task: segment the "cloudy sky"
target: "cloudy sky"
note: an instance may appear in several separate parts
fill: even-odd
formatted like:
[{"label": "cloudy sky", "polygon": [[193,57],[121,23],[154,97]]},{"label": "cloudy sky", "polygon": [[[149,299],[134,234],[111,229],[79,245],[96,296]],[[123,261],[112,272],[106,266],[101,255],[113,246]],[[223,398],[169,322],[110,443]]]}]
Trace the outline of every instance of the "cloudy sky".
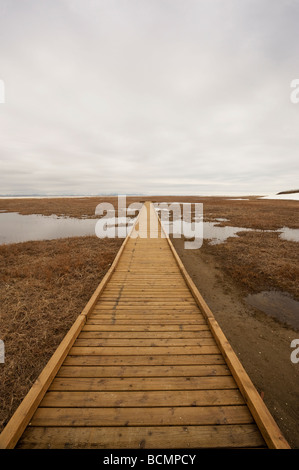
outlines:
[{"label": "cloudy sky", "polygon": [[299,1],[293,0],[0,0],[0,78],[5,86],[5,103],[0,104],[0,194],[165,194],[265,194],[299,187],[299,105],[291,102],[291,81],[299,77],[299,43],[298,39]]}]

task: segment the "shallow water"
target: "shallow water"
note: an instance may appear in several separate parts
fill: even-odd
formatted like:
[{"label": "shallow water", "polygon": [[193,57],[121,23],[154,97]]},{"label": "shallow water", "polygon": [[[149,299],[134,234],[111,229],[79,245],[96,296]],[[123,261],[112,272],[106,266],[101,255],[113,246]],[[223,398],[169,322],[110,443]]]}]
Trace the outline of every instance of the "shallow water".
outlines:
[{"label": "shallow water", "polygon": [[253,307],[254,307],[294,329],[299,330],[299,302],[295,300],[288,294],[283,292],[277,291],[265,291],[255,294],[251,294],[246,297],[246,302]]},{"label": "shallow water", "polygon": [[[96,235],[95,229],[98,219],[79,219],[66,217],[35,215],[20,215],[19,213],[11,212],[9,213],[0,213],[0,244],[6,244],[37,240],[47,240],[70,237]],[[126,218],[115,218],[116,226],[124,226]],[[133,220],[129,221],[128,226],[132,226]]]},{"label": "shallow water", "polygon": [[[224,243],[228,238],[233,237],[237,237],[239,232],[246,231],[252,231],[253,229],[246,228],[242,227],[220,226],[218,223],[228,219],[216,219],[216,222],[202,221],[202,238],[209,241],[209,244],[214,245]],[[178,227],[174,226],[172,222],[167,222],[167,221],[162,223],[167,232],[173,234],[173,236],[179,238],[180,232],[186,238],[191,238],[195,236],[195,226],[194,222],[190,222],[184,221],[181,229]],[[197,230],[197,234],[200,233],[198,225]]]},{"label": "shallow water", "polygon": [[63,238],[75,236],[82,236],[94,234],[96,220],[90,219],[79,219],[54,216],[32,215],[21,215],[18,213],[12,212],[14,213],[0,213],[0,243],[15,243],[33,240],[48,240],[58,238]]},{"label": "shallow water", "polygon": [[299,240],[299,229],[293,229],[286,227],[284,227],[280,229],[275,232],[281,232],[279,236],[279,238],[281,238],[285,240],[298,242]]},{"label": "shallow water", "polygon": [[[87,215],[81,219],[66,217],[35,215],[24,215],[14,212],[0,212],[0,244],[9,243],[15,243],[33,240],[45,240],[78,236],[95,235],[96,222],[100,219],[89,219]],[[222,218],[218,218],[213,221],[203,221],[202,230],[202,237],[212,245],[223,243],[230,237],[237,237],[240,232],[245,231],[253,231],[253,229],[242,227],[221,226],[219,222],[225,222],[229,219]],[[287,227],[283,227],[275,232],[279,233],[280,238],[291,241],[299,242],[299,229],[291,229]],[[194,238],[194,223],[184,221],[182,234],[187,238]],[[118,227],[131,226],[134,222],[136,218],[116,217],[115,222]],[[171,233],[178,235],[180,234],[180,223],[174,230],[172,222],[163,222],[164,227]],[[108,228],[112,225],[108,223]],[[197,234],[199,233],[197,226]]]},{"label": "shallow water", "polygon": [[282,195],[274,194],[260,197],[259,199],[263,199],[282,200],[294,200],[299,201],[299,193],[292,193],[288,194],[280,194]]},{"label": "shallow water", "polygon": [[[261,230],[242,227],[223,226],[219,225],[219,222],[223,222],[229,219],[215,219],[215,222],[203,221],[203,240],[209,240],[209,244],[214,245],[224,243],[229,237],[238,237],[240,232],[246,232],[250,231],[261,232],[275,232],[279,234],[279,238],[289,241],[299,242],[299,229],[293,229],[286,227],[276,230]],[[185,221],[182,229],[182,234],[187,238],[192,238],[194,235],[194,222],[192,223]],[[163,224],[166,229],[171,233],[175,235],[179,235],[180,229],[176,230],[171,222],[164,221]]]},{"label": "shallow water", "polygon": [[209,240],[209,244],[212,245],[223,243],[230,237],[238,237],[238,233],[245,231],[252,231],[252,229],[242,227],[220,226],[214,222],[203,222],[203,233],[204,239]]}]

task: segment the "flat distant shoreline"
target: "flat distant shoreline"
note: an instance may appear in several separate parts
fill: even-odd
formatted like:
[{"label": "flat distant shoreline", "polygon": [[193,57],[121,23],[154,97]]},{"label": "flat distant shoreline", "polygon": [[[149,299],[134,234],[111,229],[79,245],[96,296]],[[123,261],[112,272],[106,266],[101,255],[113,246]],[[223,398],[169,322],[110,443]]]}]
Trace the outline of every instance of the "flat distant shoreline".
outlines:
[{"label": "flat distant shoreline", "polygon": [[204,194],[154,194],[126,194],[121,192],[119,193],[108,194],[88,195],[31,195],[0,195],[0,199],[41,199],[48,198],[46,199],[67,198],[107,198],[116,197],[119,195],[125,195],[128,197],[141,197],[150,199],[154,197],[225,197],[232,197],[236,198],[241,197],[264,197],[265,195],[258,193],[242,193],[210,194],[212,193]]},{"label": "flat distant shoreline", "polygon": [[[290,191],[288,192],[282,192],[274,194],[234,194],[225,194],[219,195],[219,194],[181,195],[137,195],[129,194],[125,196],[128,198],[132,198],[141,197],[150,200],[157,197],[162,198],[174,197],[177,198],[221,198],[225,199],[228,198],[235,199],[242,198],[240,199],[249,198],[265,199],[282,200],[299,200],[299,191]],[[0,200],[19,200],[38,199],[36,200],[44,199],[48,200],[57,199],[95,199],[99,198],[104,199],[109,199],[118,197],[118,194],[110,194],[108,195],[27,195],[22,196],[1,195]]]},{"label": "flat distant shoreline", "polygon": [[48,199],[67,198],[86,198],[109,197],[114,197],[117,195],[107,195],[99,196],[101,195],[96,196],[84,195],[75,195],[77,196],[71,195],[64,196],[62,195],[56,195],[58,196],[52,195],[51,196],[43,195],[15,196],[6,196],[0,195],[0,199]]}]

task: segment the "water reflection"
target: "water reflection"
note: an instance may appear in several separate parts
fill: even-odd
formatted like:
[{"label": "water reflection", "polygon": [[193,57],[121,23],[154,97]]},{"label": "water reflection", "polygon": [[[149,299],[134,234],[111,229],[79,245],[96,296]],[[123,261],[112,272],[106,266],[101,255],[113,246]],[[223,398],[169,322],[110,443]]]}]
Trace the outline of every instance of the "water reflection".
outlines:
[{"label": "water reflection", "polygon": [[202,222],[203,232],[203,239],[209,241],[209,244],[214,245],[222,243],[226,241],[230,237],[237,237],[239,232],[244,231],[252,231],[252,229],[241,227],[221,226],[219,223],[229,221],[225,218],[216,218],[214,222],[208,221],[204,221],[200,218],[196,218],[191,222],[184,220],[183,223],[178,220],[174,217],[174,221],[163,220],[163,214],[167,210],[156,207],[156,211],[162,216],[162,222],[164,227],[168,233],[173,234],[174,238],[179,237],[180,234],[183,234],[185,238],[189,239],[194,237],[195,222]]},{"label": "water reflection", "polygon": [[282,229],[277,230],[277,232],[281,232],[279,236],[282,239],[289,241],[293,241],[298,242],[299,240],[299,229],[293,229],[286,227],[280,228]]},{"label": "water reflection", "polygon": [[[98,219],[89,219],[86,215],[80,219],[60,216],[24,215],[14,212],[0,212],[0,244],[9,243],[15,243],[33,240],[46,240],[69,237],[95,235],[95,227]],[[213,245],[225,242],[230,237],[238,237],[239,233],[243,231],[259,231],[243,227],[233,227],[220,225],[229,220],[224,218],[217,218],[212,221],[203,221],[203,239],[208,241],[209,244]],[[182,234],[187,238],[194,238],[194,223],[199,221],[194,219],[193,223],[185,220],[182,227],[180,220],[175,220],[174,223],[171,221],[163,221],[163,225],[167,231],[177,237]],[[299,242],[299,229],[292,229],[285,226],[277,230],[265,230],[262,232],[277,232],[280,238],[285,240]],[[123,217],[115,218],[117,227],[131,226],[135,222],[136,217],[129,218]],[[112,226],[108,222],[107,226]],[[165,210],[161,210],[160,214]]]},{"label": "water reflection", "polygon": [[[95,235],[95,227],[98,219],[86,219],[88,218],[79,219],[66,217],[35,215],[20,215],[19,213],[11,212],[9,213],[0,213],[0,244],[6,244],[37,240],[47,240],[70,237]],[[115,218],[116,226],[132,225],[135,219],[129,219],[128,225],[125,217]]]},{"label": "water reflection", "polygon": [[[203,239],[209,240],[209,244],[213,245],[225,242],[230,237],[237,237],[240,232],[249,231],[261,232],[263,233],[267,232],[278,233],[279,237],[284,240],[299,242],[299,229],[294,229],[287,227],[283,227],[276,230],[266,230],[252,229],[244,227],[226,226],[219,225],[222,222],[228,222],[230,219],[218,217],[213,220],[215,221],[203,221]],[[167,232],[173,234],[176,238],[181,232],[185,238],[190,238],[194,237],[194,222],[200,221],[195,218],[194,217],[192,222],[185,220],[183,226],[180,225],[174,213],[174,222],[167,220],[167,214],[168,210],[164,208],[159,208],[156,204],[155,208],[157,212],[162,218],[163,224]],[[165,220],[163,220],[163,214],[166,214]],[[176,203],[182,205],[187,203]]]},{"label": "water reflection", "polygon": [[293,328],[299,330],[299,302],[295,300],[288,294],[283,292],[277,291],[265,291],[255,294],[251,294],[246,297],[246,302],[250,305],[262,311],[268,315]]},{"label": "water reflection", "polygon": [[[240,227],[222,226],[219,225],[219,222],[207,222],[203,221],[203,239],[209,241],[209,244],[214,245],[218,244],[223,243],[230,237],[237,237],[239,232],[246,231],[252,231],[252,229],[244,228]],[[181,229],[176,222],[176,224],[167,221],[162,223],[169,233],[173,234],[174,238],[178,237],[182,233],[186,239],[194,237],[194,222],[190,222],[184,221]]]}]

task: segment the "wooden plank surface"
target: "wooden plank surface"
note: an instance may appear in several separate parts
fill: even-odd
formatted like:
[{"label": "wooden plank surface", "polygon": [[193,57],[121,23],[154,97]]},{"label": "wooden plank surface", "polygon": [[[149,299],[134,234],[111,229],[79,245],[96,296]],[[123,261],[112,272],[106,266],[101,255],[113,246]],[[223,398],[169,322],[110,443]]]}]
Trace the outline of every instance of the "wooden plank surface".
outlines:
[{"label": "wooden plank surface", "polygon": [[256,424],[243,424],[239,425],[191,426],[119,426],[111,427],[62,427],[29,427],[22,438],[21,443],[16,447],[36,449],[62,448],[95,449],[125,449],[129,448],[138,449],[160,449],[210,448],[228,448],[261,447],[264,443]]},{"label": "wooden plank surface", "polygon": [[231,376],[210,376],[206,377],[202,376],[196,377],[168,377],[166,381],[164,377],[140,377],[136,378],[116,377],[110,378],[78,377],[56,378],[49,387],[49,391],[120,391],[127,390],[131,391],[154,390],[213,390],[236,389],[237,385]]},{"label": "wooden plank surface", "polygon": [[85,365],[77,366],[66,365],[62,366],[56,376],[57,377],[139,377],[202,377],[229,375],[230,375],[230,369],[225,365],[214,365],[205,364],[201,365],[195,365],[155,366],[146,366],[142,367],[138,366],[89,366]]},{"label": "wooden plank surface", "polygon": [[231,405],[245,404],[243,397],[238,389],[230,389],[222,390],[194,390],[132,391],[128,390],[120,391],[48,391],[41,402],[40,407],[64,407],[68,408],[79,407],[89,408],[100,407],[135,407],[144,408],[162,406],[178,407],[193,406],[195,411],[195,407],[200,406]]},{"label": "wooden plank surface", "polygon": [[144,408],[140,414],[140,408],[83,408],[44,408],[40,407],[31,422],[31,426],[135,426],[170,426],[181,425],[182,421],[186,425],[191,425],[248,424],[253,423],[253,419],[246,405],[241,405],[237,406],[223,406],[197,407],[195,412],[194,407],[158,407]]},{"label": "wooden plank surface", "polygon": [[218,354],[180,355],[168,354],[170,355],[127,355],[117,356],[113,355],[109,356],[99,355],[87,355],[67,356],[64,362],[65,365],[118,365],[122,366],[131,365],[151,365],[155,366],[174,365],[191,365],[214,364],[226,364],[223,357],[219,352]]}]

